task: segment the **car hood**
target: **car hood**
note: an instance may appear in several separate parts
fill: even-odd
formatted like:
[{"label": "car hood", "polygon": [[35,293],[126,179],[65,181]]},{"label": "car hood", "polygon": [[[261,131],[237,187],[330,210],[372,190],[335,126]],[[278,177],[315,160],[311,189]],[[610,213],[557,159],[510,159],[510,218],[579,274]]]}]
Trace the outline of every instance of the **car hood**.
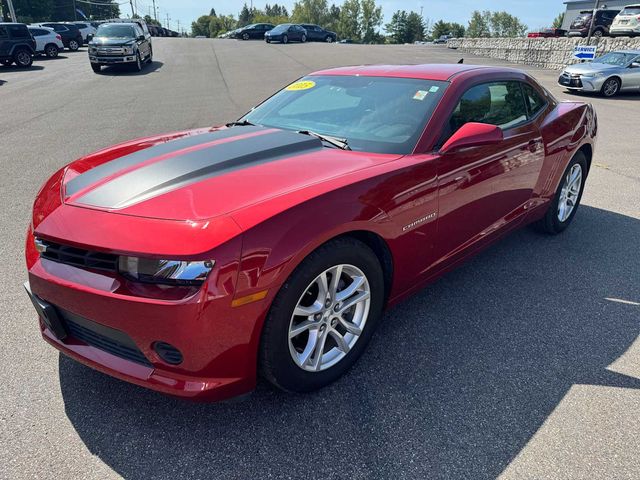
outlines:
[{"label": "car hood", "polygon": [[618,69],[619,67],[612,65],[601,63],[597,63],[585,63],[573,65],[566,67],[564,71],[570,74],[578,74],[582,75]]},{"label": "car hood", "polygon": [[128,45],[134,43],[136,39],[116,38],[98,37],[94,38],[90,44],[92,46],[117,46]]},{"label": "car hood", "polygon": [[133,141],[92,154],[69,165],[64,175],[62,195],[65,205],[124,215],[168,220],[197,221],[232,214],[242,209],[257,208],[264,217],[350,182],[349,175],[372,166],[395,159],[401,155],[378,154],[374,155],[324,147],[319,139],[291,131],[255,126],[203,129]]}]

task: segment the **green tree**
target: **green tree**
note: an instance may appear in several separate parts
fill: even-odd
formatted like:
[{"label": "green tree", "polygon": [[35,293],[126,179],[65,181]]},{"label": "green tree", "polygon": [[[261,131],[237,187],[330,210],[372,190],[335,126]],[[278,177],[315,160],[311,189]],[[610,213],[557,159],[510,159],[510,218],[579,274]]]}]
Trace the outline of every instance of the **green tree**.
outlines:
[{"label": "green tree", "polygon": [[158,21],[152,18],[148,15],[145,15],[143,18],[148,25],[154,25],[161,26],[161,23]]},{"label": "green tree", "polygon": [[468,27],[466,31],[466,36],[473,38],[485,38],[491,36],[491,12],[487,11],[481,12],[477,10],[472,12],[471,18],[468,24]]},{"label": "green tree", "polygon": [[242,8],[238,17],[238,27],[242,27],[249,24],[253,23],[253,17],[256,9],[250,9],[245,2]]},{"label": "green tree", "polygon": [[359,41],[361,37],[361,29],[359,20],[360,16],[360,4],[359,0],[345,0],[340,10],[340,15],[338,25],[338,35],[343,39],[351,39],[355,41]]},{"label": "green tree", "polygon": [[212,18],[216,18],[208,15],[203,15],[198,18],[195,22],[192,22],[191,28],[192,36],[196,37],[197,36],[201,36],[210,37],[210,25]]},{"label": "green tree", "polygon": [[389,36],[391,43],[399,44],[408,43],[408,37],[407,12],[403,10],[399,11],[394,12],[390,22],[385,25],[385,29]]},{"label": "green tree", "polygon": [[310,23],[324,25],[329,15],[329,9],[327,0],[301,0],[295,2],[292,10],[291,21],[295,23]]},{"label": "green tree", "polygon": [[341,9],[333,3],[329,8],[329,13],[324,26],[323,27],[331,31],[337,32],[340,19],[340,15]]},{"label": "green tree", "polygon": [[553,21],[552,26],[552,28],[561,28],[564,22],[565,12],[561,12]]},{"label": "green tree", "polygon": [[527,26],[516,17],[504,11],[494,12],[491,16],[491,35],[494,37],[518,37],[523,36],[526,32]]},{"label": "green tree", "polygon": [[375,0],[361,0],[360,30],[362,35],[362,41],[365,43],[381,43],[382,39],[381,35],[377,31],[382,24],[383,19],[382,12],[382,7],[376,5]]},{"label": "green tree", "polygon": [[425,37],[425,23],[423,18],[416,12],[413,11],[408,14],[407,19],[408,43],[413,43],[417,41],[423,41]]}]

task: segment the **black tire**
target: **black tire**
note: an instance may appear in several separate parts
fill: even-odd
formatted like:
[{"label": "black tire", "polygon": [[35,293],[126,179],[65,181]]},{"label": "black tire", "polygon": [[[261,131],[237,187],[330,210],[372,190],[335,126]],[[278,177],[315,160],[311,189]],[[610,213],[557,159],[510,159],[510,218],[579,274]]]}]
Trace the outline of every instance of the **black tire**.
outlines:
[{"label": "black tire", "polygon": [[81,42],[77,42],[79,41],[75,39],[71,39],[69,42],[68,47],[70,51],[76,51],[80,48],[81,44]]},{"label": "black tire", "polygon": [[147,63],[150,64],[153,62],[153,51],[152,47],[150,47],[149,52],[148,58],[147,59]]},{"label": "black tire", "polygon": [[[549,234],[558,234],[564,231],[571,223],[579,207],[585,184],[588,172],[588,165],[586,157],[583,152],[577,152],[569,163],[562,176],[556,193],[544,217],[532,225],[535,229],[541,232]],[[569,216],[563,221],[559,220],[558,209],[565,180],[568,174],[572,169],[574,165],[580,165],[581,169],[582,179],[580,188],[575,205]]]},{"label": "black tire", "polygon": [[243,33],[242,38],[242,39],[246,41],[249,40],[250,37],[248,33]]},{"label": "black tire", "polygon": [[308,42],[307,41],[307,37],[304,33],[301,38],[301,42],[304,43]]},{"label": "black tire", "polygon": [[13,61],[17,67],[22,68],[30,68],[33,62],[33,57],[31,53],[26,49],[22,48],[13,53]]},{"label": "black tire", "polygon": [[97,64],[91,63],[91,67],[94,73],[100,73],[101,71],[101,65]]},{"label": "black tire", "polygon": [[139,72],[142,70],[143,66],[143,65],[139,51],[137,52],[136,53],[136,61],[133,65],[134,71]]},{"label": "black tire", "polygon": [[332,43],[333,41],[333,37],[329,35],[328,34],[325,38],[325,42],[328,43]]},{"label": "black tire", "polygon": [[599,29],[597,29],[593,31],[592,36],[596,38],[600,38],[604,36],[604,34],[603,30]]},{"label": "black tire", "polygon": [[266,43],[271,43],[271,40],[269,38],[265,38]]},{"label": "black tire", "polygon": [[[292,392],[310,392],[326,386],[340,377],[356,362],[366,347],[382,314],[385,288],[382,269],[377,257],[369,247],[361,242],[351,238],[346,237],[331,241],[310,254],[296,269],[282,287],[273,302],[263,328],[259,356],[260,371],[263,377],[280,389]],[[338,264],[346,264],[354,266],[361,270],[368,280],[370,289],[370,299],[369,312],[362,333],[346,355],[334,365],[316,372],[310,372],[299,367],[293,360],[289,347],[289,328],[293,312],[299,300],[313,281],[323,272]]]},{"label": "black tire", "polygon": [[601,88],[601,94],[606,97],[609,98],[613,97],[619,93],[621,87],[621,83],[619,78],[615,77],[611,77],[606,80]]},{"label": "black tire", "polygon": [[44,51],[45,55],[49,58],[54,58],[58,56],[59,52],[59,48],[54,44],[47,44],[45,47]]},{"label": "black tire", "polygon": [[282,42],[283,44],[287,44],[288,42],[288,37],[285,33],[282,38]]}]

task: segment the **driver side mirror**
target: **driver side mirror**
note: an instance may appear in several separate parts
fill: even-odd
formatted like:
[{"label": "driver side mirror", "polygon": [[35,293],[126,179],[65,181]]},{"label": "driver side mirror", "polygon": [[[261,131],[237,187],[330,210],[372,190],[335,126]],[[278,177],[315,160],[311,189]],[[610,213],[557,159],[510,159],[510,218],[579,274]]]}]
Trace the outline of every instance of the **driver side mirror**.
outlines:
[{"label": "driver side mirror", "polygon": [[630,68],[640,68],[640,62],[632,62],[630,66]]},{"label": "driver side mirror", "polygon": [[143,41],[145,40],[145,36],[143,35],[141,35],[137,37],[138,42],[139,41]]},{"label": "driver side mirror", "polygon": [[87,43],[93,40],[94,36],[94,34],[88,34],[86,39]]},{"label": "driver side mirror", "polygon": [[504,138],[502,130],[498,126],[482,123],[470,122],[465,124],[456,131],[441,148],[439,153],[443,154],[459,150],[465,148],[496,144],[502,142]]}]

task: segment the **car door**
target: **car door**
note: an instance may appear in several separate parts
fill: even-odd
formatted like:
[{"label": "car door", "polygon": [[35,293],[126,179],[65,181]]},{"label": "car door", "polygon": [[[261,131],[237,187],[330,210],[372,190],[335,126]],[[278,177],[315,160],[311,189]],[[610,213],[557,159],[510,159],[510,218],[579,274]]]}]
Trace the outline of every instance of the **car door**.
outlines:
[{"label": "car door", "polygon": [[624,72],[622,76],[622,90],[636,90],[640,89],[640,67],[635,67],[631,65],[635,64],[640,64],[640,55],[633,60],[633,61],[627,68]]},{"label": "car door", "polygon": [[442,140],[441,144],[464,124],[470,122],[486,123],[499,126],[503,131],[504,139],[500,144],[473,147],[444,154],[440,157],[438,165],[438,184],[439,211],[437,253],[440,260],[445,264],[456,261],[467,254],[473,246],[481,246],[496,233],[523,220],[544,160],[544,149],[539,129],[523,92],[523,83],[516,81],[497,81],[473,86],[462,95],[449,120],[449,131]]},{"label": "car door", "polygon": [[319,39],[320,34],[319,29],[320,28],[314,25],[310,25],[305,27],[305,28],[307,32],[307,39],[315,41]]},{"label": "car door", "polygon": [[10,46],[8,30],[5,26],[0,25],[0,57],[5,57],[10,55]]}]

